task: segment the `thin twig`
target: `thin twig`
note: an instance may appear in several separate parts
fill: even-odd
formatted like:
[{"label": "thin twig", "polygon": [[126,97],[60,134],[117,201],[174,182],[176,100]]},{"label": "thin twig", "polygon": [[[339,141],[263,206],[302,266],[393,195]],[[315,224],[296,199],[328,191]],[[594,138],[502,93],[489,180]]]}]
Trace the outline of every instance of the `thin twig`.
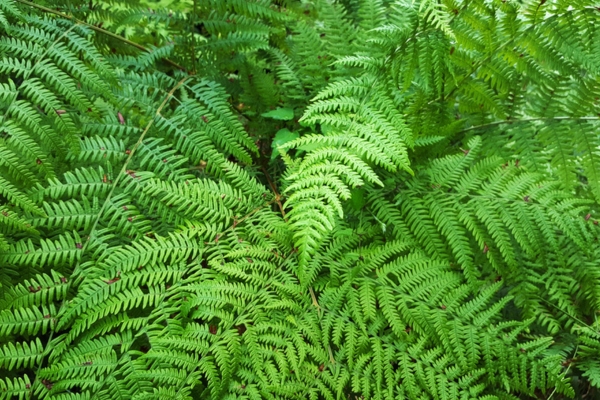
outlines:
[{"label": "thin twig", "polygon": [[[44,12],[54,14],[62,18],[70,20],[77,23],[77,24],[85,26],[93,30],[120,41],[147,53],[151,53],[151,50],[138,43],[134,42],[112,32],[78,19],[74,17],[56,10],[25,0],[15,0],[18,2],[38,9]],[[165,62],[182,71],[186,71],[186,68],[167,58],[162,58]]]},{"label": "thin twig", "polygon": [[600,120],[600,117],[577,117],[561,116],[559,117],[547,117],[531,118],[512,120],[506,120],[496,121],[491,123],[474,126],[462,130],[456,133],[458,134],[463,133],[474,130],[487,128],[490,127],[505,124],[522,123],[538,121],[549,121],[553,120],[558,121],[570,120],[589,121],[595,121]]}]

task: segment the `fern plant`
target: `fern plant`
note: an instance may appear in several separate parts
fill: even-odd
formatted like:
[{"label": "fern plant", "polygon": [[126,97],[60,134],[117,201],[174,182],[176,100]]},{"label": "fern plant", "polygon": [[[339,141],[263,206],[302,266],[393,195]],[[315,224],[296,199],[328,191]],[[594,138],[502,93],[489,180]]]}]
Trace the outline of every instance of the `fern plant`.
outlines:
[{"label": "fern plant", "polygon": [[597,5],[591,1],[323,0],[56,1],[0,0],[0,399],[519,399],[600,398],[600,254],[598,250],[600,47]]}]

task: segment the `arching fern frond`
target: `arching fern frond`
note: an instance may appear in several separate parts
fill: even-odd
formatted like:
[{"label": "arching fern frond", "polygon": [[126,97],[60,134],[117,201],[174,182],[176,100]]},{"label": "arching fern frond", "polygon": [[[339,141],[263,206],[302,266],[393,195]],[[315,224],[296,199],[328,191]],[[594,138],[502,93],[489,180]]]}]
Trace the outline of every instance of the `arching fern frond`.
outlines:
[{"label": "arching fern frond", "polygon": [[359,399],[457,399],[592,398],[600,391],[599,341],[595,319],[600,306],[598,234],[598,109],[600,60],[596,5],[589,1],[489,1],[321,0],[299,2],[272,0],[148,1],[56,1],[0,0],[0,219],[0,399]]}]

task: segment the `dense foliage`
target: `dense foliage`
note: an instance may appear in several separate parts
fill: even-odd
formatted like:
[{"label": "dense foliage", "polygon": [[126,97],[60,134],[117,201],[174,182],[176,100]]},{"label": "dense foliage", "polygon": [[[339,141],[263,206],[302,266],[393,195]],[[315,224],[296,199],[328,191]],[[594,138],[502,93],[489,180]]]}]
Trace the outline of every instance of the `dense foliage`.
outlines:
[{"label": "dense foliage", "polygon": [[600,398],[600,249],[598,245],[600,186],[600,9],[588,0],[129,0],[0,0],[0,399],[519,399]]}]

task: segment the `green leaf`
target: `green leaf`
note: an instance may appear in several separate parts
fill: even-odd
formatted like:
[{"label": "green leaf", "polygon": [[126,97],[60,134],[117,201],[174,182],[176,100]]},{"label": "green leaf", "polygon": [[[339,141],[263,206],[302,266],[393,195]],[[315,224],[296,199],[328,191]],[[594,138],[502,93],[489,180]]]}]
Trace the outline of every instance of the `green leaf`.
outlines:
[{"label": "green leaf", "polygon": [[294,117],[294,110],[290,108],[277,108],[277,109],[261,114],[263,117],[270,118],[278,120],[292,120]]},{"label": "green leaf", "polygon": [[362,188],[356,188],[352,190],[351,195],[351,203],[353,208],[358,211],[359,210],[366,204],[365,194],[365,190]]},{"label": "green leaf", "polygon": [[278,131],[273,139],[272,144],[273,151],[271,156],[271,160],[274,160],[279,154],[277,147],[294,140],[299,137],[299,133],[289,131],[289,130],[285,128]]}]

